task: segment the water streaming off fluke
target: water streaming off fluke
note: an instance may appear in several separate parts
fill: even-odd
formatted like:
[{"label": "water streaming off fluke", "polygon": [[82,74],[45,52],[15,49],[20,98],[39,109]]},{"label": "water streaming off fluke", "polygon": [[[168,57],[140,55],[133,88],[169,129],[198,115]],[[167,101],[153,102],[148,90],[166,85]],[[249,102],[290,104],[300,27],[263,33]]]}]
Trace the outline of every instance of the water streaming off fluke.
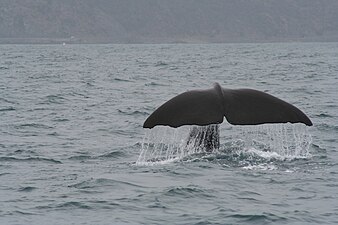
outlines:
[{"label": "water streaming off fluke", "polygon": [[[238,126],[226,125],[227,129],[220,128],[221,136],[221,145],[219,149],[214,149],[211,153],[224,154],[236,153],[253,154],[259,157],[266,158],[275,158],[281,160],[287,159],[306,158],[310,157],[309,149],[312,142],[312,138],[306,126],[302,124],[291,124],[269,124],[250,126]],[[194,126],[185,126],[178,128],[173,128],[160,126],[150,130],[146,130],[143,140],[141,151],[136,164],[139,165],[149,165],[165,163],[182,160],[184,157],[199,153],[206,153],[211,154],[201,145],[195,145],[202,142],[198,140],[191,140],[191,135],[189,135]],[[196,138],[205,138],[200,136],[196,136]]]}]

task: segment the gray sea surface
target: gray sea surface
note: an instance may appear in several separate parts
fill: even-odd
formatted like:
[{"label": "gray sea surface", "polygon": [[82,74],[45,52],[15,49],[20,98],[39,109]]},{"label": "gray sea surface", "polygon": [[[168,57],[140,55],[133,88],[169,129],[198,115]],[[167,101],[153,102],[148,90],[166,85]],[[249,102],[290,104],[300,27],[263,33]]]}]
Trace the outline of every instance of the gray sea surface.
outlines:
[{"label": "gray sea surface", "polygon": [[[268,44],[194,44],[142,45],[0,45],[0,224],[271,224],[338,224],[338,43],[272,43]],[[210,88],[215,81],[225,88],[237,88],[248,87],[267,92],[295,105],[310,117],[314,125],[310,128],[300,124],[285,124],[250,126],[233,126],[224,121],[220,128],[221,136],[221,146],[219,150],[209,153],[183,146],[191,127],[187,126],[176,129],[161,126],[151,130],[142,128],[143,122],[161,104],[185,90]]]}]

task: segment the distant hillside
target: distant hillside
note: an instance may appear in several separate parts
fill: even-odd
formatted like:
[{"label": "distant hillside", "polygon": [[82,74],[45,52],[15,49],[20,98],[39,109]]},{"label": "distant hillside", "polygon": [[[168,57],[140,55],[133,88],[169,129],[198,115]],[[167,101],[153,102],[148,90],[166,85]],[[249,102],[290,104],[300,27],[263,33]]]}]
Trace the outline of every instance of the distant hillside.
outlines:
[{"label": "distant hillside", "polygon": [[130,43],[215,42],[256,42],[279,41],[338,41],[338,0],[332,0],[0,0],[0,43],[42,43],[62,42],[87,43]]}]

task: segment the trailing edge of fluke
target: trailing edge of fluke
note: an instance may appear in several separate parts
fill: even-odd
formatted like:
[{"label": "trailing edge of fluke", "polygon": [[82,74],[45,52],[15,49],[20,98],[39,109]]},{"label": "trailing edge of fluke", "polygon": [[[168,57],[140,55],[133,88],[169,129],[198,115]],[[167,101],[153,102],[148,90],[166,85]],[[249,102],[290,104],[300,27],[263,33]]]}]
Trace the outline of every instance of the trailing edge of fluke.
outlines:
[{"label": "trailing edge of fluke", "polygon": [[222,88],[217,82],[211,89],[187,91],[173,98],[166,102],[153,112],[146,120],[143,125],[144,128],[152,128],[158,125],[163,125],[173,127],[178,127],[184,125],[205,125],[222,123],[224,116],[230,124],[237,125],[255,125],[269,123],[302,123],[312,127],[312,121],[300,110],[296,107],[278,98],[266,93],[257,90],[249,89],[230,89]]}]

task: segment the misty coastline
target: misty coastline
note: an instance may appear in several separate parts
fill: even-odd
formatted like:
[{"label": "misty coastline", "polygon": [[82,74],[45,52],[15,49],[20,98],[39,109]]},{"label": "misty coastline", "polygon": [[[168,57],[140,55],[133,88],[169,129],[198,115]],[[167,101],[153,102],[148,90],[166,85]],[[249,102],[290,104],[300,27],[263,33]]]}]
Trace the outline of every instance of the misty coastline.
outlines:
[{"label": "misty coastline", "polygon": [[127,0],[100,0],[96,1],[82,0],[57,1],[53,0],[2,0],[0,4],[0,44],[36,44],[83,43],[87,44],[104,43],[121,44],[136,43],[145,44],[154,43],[220,43],[303,42],[338,42],[338,1],[328,0],[313,1],[315,0],[279,1],[275,0],[269,1],[258,0],[250,1],[235,0],[224,1],[216,0],[211,2],[202,0],[170,1],[141,0],[137,1]]}]

